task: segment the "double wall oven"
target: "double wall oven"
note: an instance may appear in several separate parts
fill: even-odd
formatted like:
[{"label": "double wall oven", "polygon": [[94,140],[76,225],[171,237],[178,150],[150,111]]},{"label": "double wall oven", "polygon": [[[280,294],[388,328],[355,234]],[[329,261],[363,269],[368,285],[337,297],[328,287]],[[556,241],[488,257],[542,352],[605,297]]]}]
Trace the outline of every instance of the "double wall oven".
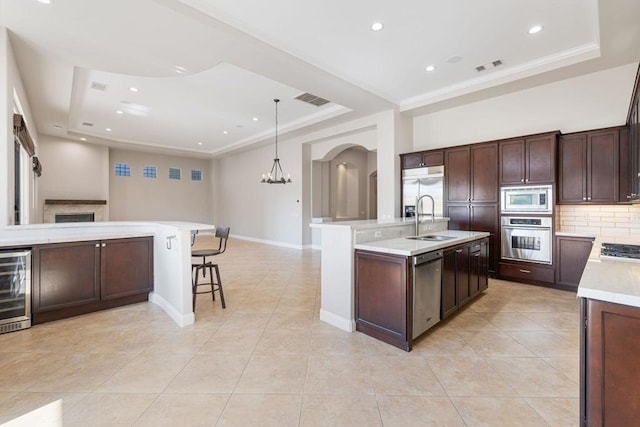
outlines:
[{"label": "double wall oven", "polygon": [[552,264],[552,233],[553,194],[552,185],[542,185],[542,186],[502,187],[501,192],[501,255],[503,259],[507,259]]}]

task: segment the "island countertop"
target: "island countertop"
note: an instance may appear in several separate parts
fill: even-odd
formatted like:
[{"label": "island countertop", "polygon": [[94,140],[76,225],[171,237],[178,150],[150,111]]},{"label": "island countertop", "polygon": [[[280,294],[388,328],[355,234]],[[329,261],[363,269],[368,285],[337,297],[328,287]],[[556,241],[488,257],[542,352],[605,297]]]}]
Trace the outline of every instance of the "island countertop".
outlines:
[{"label": "island countertop", "polygon": [[636,261],[600,259],[599,254],[591,257],[588,261],[579,284],[577,295],[579,297],[614,303],[636,307],[640,307],[640,262]]},{"label": "island countertop", "polygon": [[412,256],[431,251],[453,246],[489,236],[489,232],[481,232],[454,230],[432,232],[430,235],[437,235],[451,237],[451,239],[439,241],[425,241],[409,239],[405,237],[370,242],[354,245],[354,249],[358,249],[390,254],[406,256]]}]

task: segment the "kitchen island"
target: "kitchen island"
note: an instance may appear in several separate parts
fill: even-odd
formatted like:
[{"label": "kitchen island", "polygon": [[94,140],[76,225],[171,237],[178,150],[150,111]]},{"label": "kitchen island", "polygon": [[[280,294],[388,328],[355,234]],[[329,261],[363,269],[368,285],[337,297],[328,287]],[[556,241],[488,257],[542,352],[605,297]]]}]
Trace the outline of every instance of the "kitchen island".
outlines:
[{"label": "kitchen island", "polygon": [[[580,410],[581,414],[580,421],[581,425],[597,426],[608,425],[635,425],[640,417],[640,366],[637,356],[640,352],[640,264],[637,260],[621,259],[613,260],[600,256],[599,251],[593,251],[587,263],[579,285],[577,294],[581,299]],[[640,247],[631,247],[639,251]]]},{"label": "kitchen island", "polygon": [[[94,222],[86,223],[37,224],[30,225],[8,226],[0,228],[0,250],[8,248],[49,248],[56,244],[69,244],[73,242],[89,242],[105,246],[112,242],[120,244],[129,239],[133,241],[152,237],[153,270],[152,275],[153,290],[148,294],[149,301],[159,306],[180,326],[192,325],[195,319],[192,307],[191,272],[191,232],[198,230],[215,230],[215,225],[181,222]],[[109,298],[115,295],[105,296]]]},{"label": "kitchen island", "polygon": [[335,222],[311,224],[311,227],[320,229],[322,242],[321,267],[321,299],[320,320],[349,332],[356,331],[356,322],[355,309],[356,305],[355,288],[354,250],[362,250],[376,252],[403,257],[408,257],[427,252],[463,244],[475,240],[486,237],[490,234],[452,230],[447,230],[448,218],[437,218],[432,222],[428,220],[421,223],[419,234],[438,234],[452,238],[442,241],[424,241],[405,239],[416,234],[413,220],[398,219],[392,220],[378,220]]},{"label": "kitchen island", "polygon": [[431,233],[418,237],[407,237],[355,245],[355,321],[357,330],[407,351],[411,350],[414,340],[436,324],[454,313],[482,292],[488,288],[489,233],[452,230]]}]

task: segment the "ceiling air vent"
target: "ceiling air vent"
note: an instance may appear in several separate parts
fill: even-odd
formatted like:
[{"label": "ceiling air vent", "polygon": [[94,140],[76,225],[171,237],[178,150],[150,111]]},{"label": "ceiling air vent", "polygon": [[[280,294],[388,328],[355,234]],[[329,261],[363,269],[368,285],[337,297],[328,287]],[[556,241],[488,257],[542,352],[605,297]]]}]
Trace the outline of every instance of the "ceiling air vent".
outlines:
[{"label": "ceiling air vent", "polygon": [[93,123],[87,122],[83,122],[82,125],[84,126],[93,127],[94,125]]},{"label": "ceiling air vent", "polygon": [[108,85],[101,83],[93,81],[91,85],[91,88],[96,90],[105,91]]},{"label": "ceiling air vent", "polygon": [[294,98],[295,99],[305,102],[318,107],[326,104],[330,102],[330,101],[319,97],[309,93],[304,93]]},{"label": "ceiling air vent", "polygon": [[476,71],[480,72],[498,67],[499,66],[503,65],[503,61],[498,59],[482,65],[475,67]]}]

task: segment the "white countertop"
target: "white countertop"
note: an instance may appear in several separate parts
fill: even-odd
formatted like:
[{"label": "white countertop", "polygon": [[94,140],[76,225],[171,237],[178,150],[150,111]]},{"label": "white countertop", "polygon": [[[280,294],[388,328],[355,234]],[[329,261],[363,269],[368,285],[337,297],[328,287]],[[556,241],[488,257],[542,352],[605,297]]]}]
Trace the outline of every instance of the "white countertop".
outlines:
[{"label": "white countertop", "polygon": [[464,243],[481,238],[487,237],[491,234],[487,232],[480,232],[453,230],[447,230],[429,233],[435,235],[439,235],[453,237],[452,239],[441,241],[425,241],[409,239],[405,237],[364,243],[354,245],[354,249],[368,250],[383,253],[406,256],[411,256]]},{"label": "white countertop", "polygon": [[634,261],[622,261],[612,260],[590,259],[587,263],[580,282],[577,295],[580,297],[637,307],[640,307],[640,262]]},{"label": "white countertop", "polygon": [[587,238],[594,239],[598,236],[594,233],[578,232],[570,231],[572,232],[566,231],[556,231],[555,234],[556,236],[565,237],[572,237]]},{"label": "white countertop", "polygon": [[[345,221],[323,222],[314,222],[309,225],[313,228],[334,227],[348,227],[355,230],[374,228],[386,227],[405,226],[409,224],[414,224],[415,220],[412,218],[396,218],[392,219],[384,219],[362,220]],[[436,217],[434,222],[448,222],[450,218],[444,217]],[[428,223],[432,220],[428,217],[426,217],[422,220],[422,224]]]},{"label": "white countertop", "polygon": [[125,221],[121,222],[62,223],[32,224],[0,227],[0,247],[18,246],[76,241],[83,241],[150,236],[154,234],[154,229],[158,227],[172,227],[178,230],[208,230],[215,229],[214,225],[207,224],[183,222],[164,222]]}]

